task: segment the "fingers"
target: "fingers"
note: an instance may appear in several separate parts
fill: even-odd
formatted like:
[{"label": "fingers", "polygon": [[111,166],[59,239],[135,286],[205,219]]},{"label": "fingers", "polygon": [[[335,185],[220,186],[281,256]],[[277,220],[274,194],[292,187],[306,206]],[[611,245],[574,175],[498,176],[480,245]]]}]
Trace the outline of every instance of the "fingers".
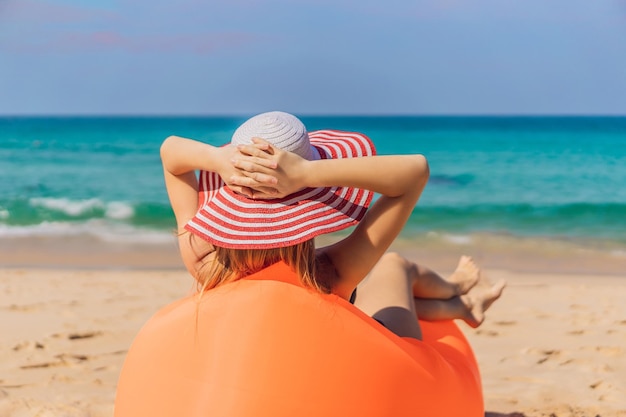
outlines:
[{"label": "fingers", "polygon": [[268,174],[273,170],[277,168],[277,162],[271,158],[271,155],[269,155],[263,151],[258,149],[251,145],[239,145],[238,148],[240,155],[231,159],[231,163],[237,168],[243,171],[250,172],[250,173],[257,172]]},{"label": "fingers", "polygon": [[[251,144],[247,144],[237,145],[237,149],[241,154],[246,156],[253,157],[260,161],[267,161],[267,163],[275,164],[273,157],[275,153],[275,148],[270,144],[264,141],[260,142],[255,142]],[[253,139],[258,141],[261,139],[255,138]]]},{"label": "fingers", "polygon": [[230,178],[228,186],[234,191],[244,195],[249,198],[258,199],[273,199],[283,197],[277,189],[265,186],[263,183],[257,181],[252,178],[244,176],[234,176]]},{"label": "fingers", "polygon": [[235,192],[244,195],[249,198],[253,198],[254,193],[252,189],[248,187],[244,187],[233,185],[229,185],[230,188]]},{"label": "fingers", "polygon": [[247,178],[249,182],[245,185],[252,187],[267,186],[273,186],[278,184],[278,179],[273,175],[260,172],[252,172],[242,170],[241,175]]},{"label": "fingers", "polygon": [[252,194],[251,198],[258,200],[267,200],[274,199],[282,197],[284,197],[278,194],[277,195],[277,190],[273,189],[268,189],[268,191],[258,190],[252,190]]},{"label": "fingers", "polygon": [[278,162],[283,156],[284,152],[274,146],[261,138],[253,137],[250,144],[237,145],[237,151],[231,159],[231,163],[237,172],[228,179],[227,184],[233,189],[240,189],[245,190],[241,193],[250,198],[259,199],[271,199],[283,197],[287,195],[287,191],[278,186],[279,178],[283,178],[284,174],[278,166]]},{"label": "fingers", "polygon": [[249,156],[241,155],[243,156],[231,158],[231,162],[233,166],[243,171],[250,172],[259,172],[268,174],[272,172],[272,170],[276,169],[277,165],[275,161]]},{"label": "fingers", "polygon": [[268,152],[272,149],[264,145],[250,144],[241,144],[236,146],[239,152],[245,155],[257,157],[257,158],[270,159],[273,153]]},{"label": "fingers", "polygon": [[234,185],[242,187],[247,187],[251,188],[260,189],[264,187],[269,188],[274,188],[269,186],[277,184],[277,179],[271,176],[259,173],[252,173],[242,172],[242,175],[234,175],[230,177],[228,182],[229,186]]},{"label": "fingers", "polygon": [[[272,157],[276,154],[277,150],[273,145],[266,141],[262,139],[257,137],[252,137],[252,144],[245,144],[237,145],[237,148],[240,153],[247,156],[258,158],[258,160],[275,161]],[[273,167],[275,167],[275,162],[272,161]]]},{"label": "fingers", "polygon": [[275,199],[283,196],[278,194],[278,190],[272,188],[268,188],[254,189],[248,187],[228,186],[235,192],[243,195],[248,198],[260,200]]},{"label": "fingers", "polygon": [[273,156],[276,152],[276,148],[273,147],[273,145],[261,138],[255,137],[251,139],[254,144],[260,149]]}]

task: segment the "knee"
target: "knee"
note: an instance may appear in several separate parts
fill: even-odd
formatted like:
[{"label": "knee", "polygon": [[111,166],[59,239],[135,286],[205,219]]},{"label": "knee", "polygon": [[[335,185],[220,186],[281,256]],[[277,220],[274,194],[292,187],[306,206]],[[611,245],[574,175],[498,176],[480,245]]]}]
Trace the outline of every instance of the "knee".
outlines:
[{"label": "knee", "polygon": [[407,279],[412,280],[418,275],[418,265],[405,257],[395,252],[388,252],[383,255],[380,261],[384,267],[389,270],[402,271],[403,274]]},{"label": "knee", "polygon": [[389,265],[391,265],[405,269],[411,268],[412,263],[407,260],[406,258],[395,252],[386,252],[381,258],[380,262]]}]

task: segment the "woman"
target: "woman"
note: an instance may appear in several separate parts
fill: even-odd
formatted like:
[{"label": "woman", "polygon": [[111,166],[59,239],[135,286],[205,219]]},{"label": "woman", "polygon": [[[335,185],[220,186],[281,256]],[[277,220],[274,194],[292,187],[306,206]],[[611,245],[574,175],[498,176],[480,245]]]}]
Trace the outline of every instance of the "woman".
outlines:
[{"label": "woman", "polygon": [[[298,119],[286,113],[274,112],[254,116],[237,129],[229,146],[217,147],[178,137],[167,138],[161,148],[166,186],[178,226],[180,250],[184,264],[198,282],[205,306],[197,308],[196,337],[206,342],[206,351],[199,349],[199,369],[187,370],[209,387],[221,386],[188,394],[197,387],[185,389],[174,413],[194,402],[193,411],[206,402],[209,415],[259,415],[261,407],[270,415],[289,415],[297,411],[300,415],[345,414],[346,403],[357,415],[381,415],[382,409],[421,411],[431,415],[445,415],[451,411],[449,401],[424,404],[443,392],[456,394],[465,410],[464,415],[480,415],[482,406],[477,369],[470,350],[456,329],[445,327],[447,332],[460,340],[458,352],[446,356],[419,342],[423,336],[419,320],[446,320],[460,318],[474,326],[480,324],[484,310],[501,294],[502,284],[472,293],[480,272],[471,259],[464,256],[449,281],[428,270],[386,252],[407,221],[429,178],[428,164],[422,155],[375,156],[373,145],[365,136],[355,133],[328,131],[308,132]],[[326,303],[336,318],[313,319],[306,325],[283,323],[288,314],[307,316],[295,307],[275,315],[268,309],[292,302],[291,296],[278,297],[269,307],[257,291],[262,285],[251,281],[263,282],[263,295],[278,289],[270,281],[280,281],[309,289],[306,303]],[[127,387],[152,385],[150,398],[159,397],[161,374],[173,375],[189,365],[181,363],[166,370],[142,366],[122,374],[119,384],[125,384],[116,404],[116,416],[128,415],[141,400],[130,401]],[[169,339],[160,338],[161,326],[147,326],[137,339],[124,367],[128,368]],[[356,225],[347,237],[329,246],[315,250],[313,239],[321,234],[340,230]],[[297,384],[303,374],[320,381],[308,395],[341,396],[306,402],[306,385]],[[248,335],[262,327],[263,354],[246,359],[254,349]],[[444,379],[440,388],[428,386],[419,393],[426,365],[437,367],[426,374]],[[343,346],[330,347],[330,341],[301,342],[312,333],[334,335],[332,340],[344,340]],[[251,314],[274,319],[260,320],[256,326],[236,317],[247,302]],[[349,389],[367,376],[380,378],[371,396],[366,391],[371,388]],[[341,332],[352,319],[362,332],[356,341]],[[281,369],[279,379],[265,380],[270,369],[258,363],[271,357],[272,369]],[[275,341],[285,337],[285,329],[304,331],[299,337],[276,345]],[[318,375],[319,367],[332,362],[333,376]],[[183,353],[155,355],[155,361],[173,360]],[[377,321],[369,321],[349,304],[349,300]],[[374,192],[381,195],[366,213]],[[221,345],[237,346],[237,355]],[[392,350],[400,355],[395,359],[384,355]],[[329,353],[317,357],[306,350]],[[151,413],[165,409],[161,405],[149,409]],[[424,401],[411,402],[423,392]],[[398,379],[408,379],[392,390]],[[411,373],[403,362],[410,358]],[[386,365],[372,367],[369,360]],[[199,184],[195,170],[202,170]],[[245,327],[246,332],[236,333],[239,326]],[[307,358],[292,357],[294,351]],[[196,348],[184,352],[197,354]],[[260,379],[249,378],[247,371]]]}]

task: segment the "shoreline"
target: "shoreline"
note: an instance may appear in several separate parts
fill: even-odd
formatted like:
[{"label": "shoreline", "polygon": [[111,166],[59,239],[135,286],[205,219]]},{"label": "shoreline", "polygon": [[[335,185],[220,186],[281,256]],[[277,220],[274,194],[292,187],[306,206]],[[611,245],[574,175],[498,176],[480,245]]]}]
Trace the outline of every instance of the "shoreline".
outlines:
[{"label": "shoreline", "polygon": [[[523,238],[507,236],[477,234],[467,238],[452,240],[446,236],[407,237],[402,236],[396,240],[390,249],[438,271],[451,272],[456,265],[454,259],[464,255],[472,256],[483,269],[511,271],[523,273],[548,273],[552,274],[626,276],[626,248],[613,245],[593,245],[585,246],[575,242],[543,238]],[[108,242],[93,237],[69,236],[61,239],[57,237],[30,237],[8,238],[0,240],[0,268],[74,269],[105,270],[184,270],[178,251],[176,239],[172,237],[169,241],[154,243]],[[320,247],[331,244],[342,238],[342,233],[316,239],[316,246]]]}]

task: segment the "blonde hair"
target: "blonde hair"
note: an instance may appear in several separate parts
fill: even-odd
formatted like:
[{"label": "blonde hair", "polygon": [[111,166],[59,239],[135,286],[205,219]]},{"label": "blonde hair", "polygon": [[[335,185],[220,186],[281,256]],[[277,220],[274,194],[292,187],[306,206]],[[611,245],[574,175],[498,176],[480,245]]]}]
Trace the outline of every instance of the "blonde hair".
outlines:
[{"label": "blonde hair", "polygon": [[212,261],[208,261],[201,266],[196,276],[200,293],[237,280],[260,271],[279,261],[283,261],[295,271],[304,286],[326,293],[330,292],[328,286],[316,279],[316,258],[314,240],[309,240],[295,245],[279,248],[255,249],[229,249],[215,246],[215,253]]}]

